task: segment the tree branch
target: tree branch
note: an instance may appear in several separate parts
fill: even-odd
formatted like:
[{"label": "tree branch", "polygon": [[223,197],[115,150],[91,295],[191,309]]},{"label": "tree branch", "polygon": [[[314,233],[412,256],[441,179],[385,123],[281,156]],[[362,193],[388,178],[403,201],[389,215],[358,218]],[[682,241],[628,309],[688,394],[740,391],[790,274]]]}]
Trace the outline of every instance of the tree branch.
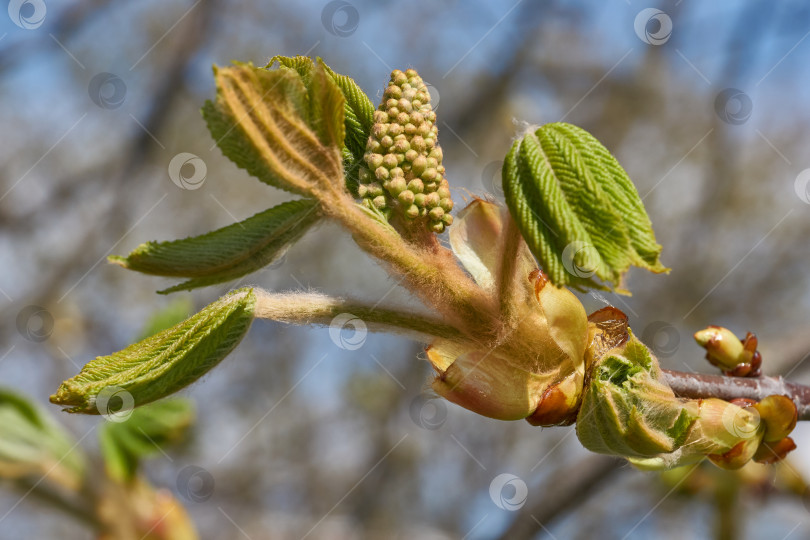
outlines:
[{"label": "tree branch", "polygon": [[759,401],[770,395],[784,395],[792,399],[798,410],[798,420],[810,420],[810,387],[801,384],[788,382],[781,377],[734,377],[673,371],[664,369],[665,380],[677,396],[694,399],[715,397],[726,400],[737,398],[747,398]]}]

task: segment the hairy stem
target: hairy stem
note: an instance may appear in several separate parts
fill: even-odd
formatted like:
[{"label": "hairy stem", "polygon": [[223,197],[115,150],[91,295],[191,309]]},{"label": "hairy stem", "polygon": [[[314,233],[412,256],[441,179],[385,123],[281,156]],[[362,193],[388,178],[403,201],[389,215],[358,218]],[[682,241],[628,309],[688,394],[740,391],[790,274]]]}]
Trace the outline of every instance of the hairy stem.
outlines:
[{"label": "hairy stem", "polygon": [[770,395],[784,395],[793,400],[797,407],[799,420],[810,420],[810,386],[785,381],[782,377],[735,377],[681,372],[668,370],[663,370],[667,384],[671,387],[677,396],[687,398],[696,399],[713,397],[728,400],[736,398],[747,398],[759,401]]},{"label": "hairy stem", "polygon": [[356,243],[365,251],[388,264],[392,274],[401,276],[405,286],[427,305],[437,310],[458,328],[478,337],[491,326],[492,319],[486,315],[492,312],[491,300],[456,263],[452,252],[437,244],[420,249],[408,243],[395,231],[387,228],[365,213],[347,193],[328,201],[323,201],[323,209],[325,213],[342,224],[352,235]]},{"label": "hairy stem", "polygon": [[499,271],[497,288],[500,305],[500,311],[503,321],[509,321],[512,317],[516,300],[516,278],[520,248],[523,241],[521,234],[510,214],[508,214],[504,228],[504,235],[505,239],[503,251],[501,255],[501,265]]},{"label": "hairy stem", "polygon": [[424,342],[430,342],[436,337],[451,339],[458,339],[463,335],[456,328],[428,314],[367,304],[356,300],[339,298],[313,293],[298,293],[274,294],[256,290],[257,298],[255,313],[256,317],[296,324],[330,325],[337,316],[343,314],[350,314],[359,319],[372,331],[382,331],[405,335]]}]

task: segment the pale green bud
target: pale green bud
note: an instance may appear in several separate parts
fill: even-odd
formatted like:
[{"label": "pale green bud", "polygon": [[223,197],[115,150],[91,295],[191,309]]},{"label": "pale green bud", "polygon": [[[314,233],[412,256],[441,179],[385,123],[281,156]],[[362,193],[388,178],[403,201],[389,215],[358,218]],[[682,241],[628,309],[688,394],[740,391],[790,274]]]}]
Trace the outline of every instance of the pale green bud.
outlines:
[{"label": "pale green bud", "polygon": [[398,198],[399,202],[403,204],[407,208],[413,205],[415,196],[413,192],[408,190],[403,190],[398,194]]},{"label": "pale green bud", "polygon": [[408,182],[407,188],[415,194],[419,194],[423,193],[424,189],[424,184],[419,178],[414,178]]}]

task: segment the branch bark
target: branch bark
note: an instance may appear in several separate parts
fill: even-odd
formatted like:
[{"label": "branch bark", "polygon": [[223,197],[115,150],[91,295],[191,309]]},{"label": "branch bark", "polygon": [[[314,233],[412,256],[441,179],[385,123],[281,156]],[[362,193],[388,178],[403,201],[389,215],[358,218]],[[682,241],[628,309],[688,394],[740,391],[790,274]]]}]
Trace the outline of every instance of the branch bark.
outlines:
[{"label": "branch bark", "polygon": [[713,397],[728,400],[736,398],[750,398],[758,401],[770,395],[784,395],[792,399],[797,408],[799,420],[810,420],[810,386],[789,382],[781,377],[770,377],[766,376],[749,378],[679,372],[664,369],[664,373],[666,381],[678,397],[696,399]]}]

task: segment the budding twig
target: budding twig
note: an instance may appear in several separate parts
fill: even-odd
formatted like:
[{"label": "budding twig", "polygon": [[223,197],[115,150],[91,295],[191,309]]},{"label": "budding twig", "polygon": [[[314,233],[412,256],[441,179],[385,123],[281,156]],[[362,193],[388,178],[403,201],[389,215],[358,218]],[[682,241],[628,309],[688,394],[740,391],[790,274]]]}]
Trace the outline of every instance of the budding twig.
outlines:
[{"label": "budding twig", "polygon": [[784,395],[790,398],[797,407],[799,420],[810,420],[810,386],[789,382],[780,377],[738,377],[680,372],[669,370],[663,370],[667,384],[671,387],[677,396],[691,399],[716,398],[727,400],[738,398],[747,398],[759,401],[770,395]]}]

